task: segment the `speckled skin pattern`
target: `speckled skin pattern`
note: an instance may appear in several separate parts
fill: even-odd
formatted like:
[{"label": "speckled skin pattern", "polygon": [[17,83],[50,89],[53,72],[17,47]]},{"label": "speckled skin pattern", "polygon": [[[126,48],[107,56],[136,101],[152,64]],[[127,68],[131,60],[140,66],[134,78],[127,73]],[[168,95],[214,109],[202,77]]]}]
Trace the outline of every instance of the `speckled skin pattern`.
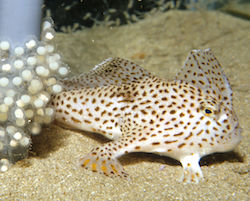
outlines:
[{"label": "speckled skin pattern", "polygon": [[109,59],[96,66],[90,73],[64,80],[65,91],[54,97],[52,104],[56,109],[56,121],[64,125],[83,130],[99,133],[113,141],[94,149],[80,161],[82,166],[107,175],[128,176],[117,159],[121,155],[131,152],[150,152],[171,157],[181,162],[184,170],[182,178],[183,182],[199,182],[203,177],[199,163],[200,157],[216,152],[226,152],[234,149],[241,139],[241,130],[232,105],[232,93],[229,83],[216,59],[208,48],[207,50],[192,50],[184,65],[173,81],[167,81],[154,76],[138,65],[120,58]]}]

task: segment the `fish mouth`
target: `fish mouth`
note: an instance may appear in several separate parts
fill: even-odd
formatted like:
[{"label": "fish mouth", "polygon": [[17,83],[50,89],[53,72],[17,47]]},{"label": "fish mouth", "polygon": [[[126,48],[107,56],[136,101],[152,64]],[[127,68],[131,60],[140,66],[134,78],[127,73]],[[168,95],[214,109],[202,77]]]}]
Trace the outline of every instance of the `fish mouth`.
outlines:
[{"label": "fish mouth", "polygon": [[230,131],[232,132],[229,132],[226,136],[225,135],[226,139],[223,143],[222,141],[222,146],[219,145],[216,150],[215,152],[226,152],[231,151],[235,149],[235,147],[237,147],[240,143],[242,139],[242,134],[241,136],[242,129],[239,125],[238,123],[233,127],[235,128]]},{"label": "fish mouth", "polygon": [[234,132],[235,130],[239,130],[238,131],[240,135],[242,131],[242,129],[239,124],[238,121],[234,128]]},{"label": "fish mouth", "polygon": [[243,138],[241,134],[243,129],[241,128],[238,122],[237,123],[234,128],[232,132],[231,131],[231,135],[233,139],[233,141],[235,141],[236,146],[239,144],[242,139]]}]

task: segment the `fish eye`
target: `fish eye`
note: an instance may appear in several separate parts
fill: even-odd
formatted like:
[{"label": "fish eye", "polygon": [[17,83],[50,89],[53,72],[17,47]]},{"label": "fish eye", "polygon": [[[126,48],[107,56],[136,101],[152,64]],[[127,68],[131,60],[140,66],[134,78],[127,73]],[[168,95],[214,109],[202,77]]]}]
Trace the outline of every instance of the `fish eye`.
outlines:
[{"label": "fish eye", "polygon": [[204,114],[209,117],[213,117],[211,116],[215,115],[216,111],[215,111],[209,107],[204,107],[203,110]]},{"label": "fish eye", "polygon": [[216,107],[216,105],[214,105],[214,103],[208,101],[206,102],[201,102],[201,104],[200,108],[204,115],[208,117],[216,117],[219,111],[219,108]]},{"label": "fish eye", "polygon": [[219,105],[215,102],[214,102],[207,100],[208,101],[201,102],[200,105],[200,110],[202,111],[203,115],[207,116],[208,117],[217,119],[219,117],[218,115],[220,112],[220,105]]},{"label": "fish eye", "polygon": [[207,108],[204,110],[206,114],[211,114],[212,112],[212,110],[211,110]]}]

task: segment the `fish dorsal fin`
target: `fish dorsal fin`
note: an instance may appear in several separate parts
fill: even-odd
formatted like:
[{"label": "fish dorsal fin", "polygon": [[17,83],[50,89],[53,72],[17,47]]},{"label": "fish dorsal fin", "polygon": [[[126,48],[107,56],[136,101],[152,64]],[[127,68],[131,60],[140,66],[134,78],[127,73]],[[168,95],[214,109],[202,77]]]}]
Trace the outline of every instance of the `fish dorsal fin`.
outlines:
[{"label": "fish dorsal fin", "polygon": [[197,86],[204,90],[205,90],[209,93],[213,94],[219,101],[223,101],[228,107],[232,108],[232,91],[229,83],[227,78],[223,72],[222,68],[218,61],[213,54],[209,48],[204,50],[192,50],[189,55],[184,65],[181,70],[176,76],[176,80],[182,80]]},{"label": "fish dorsal fin", "polygon": [[119,58],[109,58],[97,65],[88,73],[83,74],[67,79],[63,80],[63,84],[65,85],[65,90],[77,89],[84,88],[90,88],[103,86],[114,85],[119,85],[124,84],[135,83],[147,77],[155,77],[146,70],[140,66],[132,62],[125,59]]}]

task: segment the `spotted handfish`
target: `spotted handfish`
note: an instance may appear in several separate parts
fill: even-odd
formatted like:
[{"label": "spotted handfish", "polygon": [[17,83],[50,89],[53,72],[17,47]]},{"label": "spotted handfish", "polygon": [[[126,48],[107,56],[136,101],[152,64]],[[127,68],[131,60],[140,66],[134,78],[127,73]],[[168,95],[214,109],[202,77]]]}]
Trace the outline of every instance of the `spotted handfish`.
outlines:
[{"label": "spotted handfish", "polygon": [[56,108],[55,117],[57,122],[77,129],[99,133],[112,140],[105,144],[94,149],[87,155],[81,158],[81,166],[108,175],[128,176],[117,158],[129,152],[149,152],[173,158],[181,162],[183,169],[182,181],[199,183],[203,176],[199,163],[200,157],[216,152],[226,152],[234,149],[241,139],[241,130],[232,103],[232,91],[219,63],[209,48],[205,50],[192,50],[188,56],[186,62],[173,81],[167,81],[155,76],[136,64],[121,58],[110,58],[98,65],[89,73],[64,80],[65,91],[55,96],[51,104]]}]

